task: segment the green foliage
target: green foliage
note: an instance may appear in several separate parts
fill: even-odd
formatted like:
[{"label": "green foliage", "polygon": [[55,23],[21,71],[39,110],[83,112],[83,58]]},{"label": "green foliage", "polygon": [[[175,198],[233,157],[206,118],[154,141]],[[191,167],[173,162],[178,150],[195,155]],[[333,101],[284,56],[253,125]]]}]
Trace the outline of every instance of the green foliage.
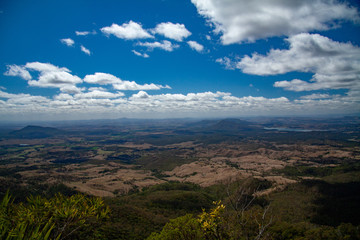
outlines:
[{"label": "green foliage", "polygon": [[225,206],[219,201],[214,203],[214,207],[207,213],[204,208],[203,211],[197,218],[194,218],[193,215],[189,214],[170,220],[164,227],[160,233],[152,233],[148,239],[149,240],[196,240],[205,239],[210,240],[223,239],[224,232],[220,229],[223,222],[222,213],[224,212]]},{"label": "green foliage", "polygon": [[312,217],[311,222],[318,224],[333,226],[337,226],[344,222],[348,222],[356,225],[360,224],[360,210],[359,206],[360,198],[360,182],[338,183],[331,184],[321,181],[313,181],[308,184],[310,184],[317,187],[318,191],[318,195],[314,202],[316,204],[316,208],[313,211],[317,214]]},{"label": "green foliage", "polygon": [[28,181],[26,186],[21,180],[16,180],[2,179],[2,183],[0,185],[0,198],[3,198],[6,194],[7,190],[14,199],[15,203],[23,202],[27,202],[27,197],[31,195],[40,195],[46,198],[50,198],[54,197],[57,193],[61,193],[65,196],[71,196],[77,194],[78,192],[62,183],[50,184],[43,184],[36,181]]},{"label": "green foliage", "polygon": [[[308,176],[322,178],[330,176],[334,176],[332,177],[333,181],[335,176],[343,175],[349,173],[353,173],[355,172],[358,178],[353,180],[359,180],[359,176],[358,172],[360,171],[360,163],[358,162],[347,162],[340,165],[332,167],[321,167],[299,166],[287,166],[282,169],[278,169],[274,171],[281,174],[285,174],[287,176],[293,177]],[[341,181],[341,178],[337,180]]]},{"label": "green foliage", "polygon": [[269,229],[269,238],[279,240],[314,240],[312,239],[321,240],[351,240],[360,239],[360,231],[359,226],[355,226],[349,223],[343,223],[337,227],[323,226],[315,226],[305,222],[298,223],[292,224],[285,222],[278,222]]},{"label": "green foliage", "polygon": [[112,198],[112,203],[109,203],[111,211],[109,218],[99,229],[102,235],[102,239],[114,240],[119,239],[125,240],[126,239],[131,240],[137,239],[142,240],[149,236],[151,232],[159,230],[164,226],[169,219],[162,214],[148,209],[143,207],[133,206],[138,204],[134,203],[120,203],[113,199]]},{"label": "green foliage", "polygon": [[219,201],[214,203],[215,206],[208,211],[205,210],[195,218],[190,214],[170,220],[164,227],[160,233],[152,233],[147,240],[173,240],[171,239],[184,240],[201,239],[208,240],[237,239],[262,239],[263,235],[262,226],[263,222],[259,221],[259,214],[263,215],[264,211],[247,211],[243,221],[246,217],[246,221],[240,223],[235,217],[233,210],[231,213],[225,212],[225,206]]},{"label": "green foliage", "polygon": [[318,194],[318,190],[315,186],[311,187],[302,183],[295,183],[287,186],[283,191],[279,191],[274,193],[270,196],[272,208],[275,213],[277,219],[291,223],[305,222],[310,220],[314,215],[314,210],[316,206],[314,202]]},{"label": "green foliage", "polygon": [[201,213],[202,208],[209,209],[214,199],[206,190],[195,184],[190,183],[170,182],[156,185],[144,189],[140,192],[114,198],[109,198],[105,200],[111,209],[110,219],[99,229],[104,233],[106,239],[146,239],[153,231],[160,231],[169,220],[188,214],[197,214]]},{"label": "green foliage", "polygon": [[222,235],[224,235],[222,230],[221,232],[221,226],[223,223],[223,217],[221,216],[224,211],[225,207],[220,201],[217,202],[214,202],[215,207],[211,209],[209,213],[204,210],[203,211],[198,217],[198,221],[203,232],[206,237],[206,239],[223,239]]},{"label": "green foliage", "polygon": [[164,227],[160,233],[152,233],[146,240],[198,240],[205,239],[205,235],[201,228],[200,223],[198,219],[194,218],[192,214],[188,214],[169,221]]},{"label": "green foliage", "polygon": [[196,213],[200,212],[202,208],[209,208],[213,200],[211,196],[205,192],[202,188],[195,184],[189,183],[171,182],[167,182],[167,183],[156,185],[148,188],[137,194],[132,195],[123,198],[124,200],[131,198],[131,203],[141,205],[145,207],[154,211],[161,212],[167,212],[167,214],[174,214],[178,216],[183,215],[187,213]]},{"label": "green foliage", "polygon": [[215,206],[208,211],[204,211],[195,218],[191,213],[171,220],[163,227],[162,231],[158,233],[153,232],[146,240],[201,240],[216,240],[227,239],[231,240],[246,239],[288,240],[353,240],[360,239],[360,226],[355,226],[349,223],[343,223],[336,227],[326,226],[317,226],[307,222],[292,223],[281,221],[271,223],[272,216],[266,217],[267,208],[261,208],[258,206],[254,206],[248,210],[243,212],[242,221],[238,221],[235,211],[225,212],[225,206],[220,202],[215,202]]},{"label": "green foliage", "polygon": [[276,212],[277,219],[291,223],[306,222],[310,222],[316,224],[326,225],[335,227],[339,225],[343,222],[351,223],[355,225],[360,224],[360,210],[359,206],[360,196],[359,188],[360,190],[360,182],[336,183],[329,183],[319,180],[303,180],[301,182],[287,186],[284,190],[274,193],[271,196],[273,212]]},{"label": "green foliage", "polygon": [[144,193],[148,193],[152,192],[163,191],[179,190],[188,191],[201,191],[202,189],[200,186],[192,183],[186,183],[171,181],[165,183],[152,186],[144,189]]},{"label": "green foliage", "polygon": [[134,162],[139,165],[143,166],[143,168],[147,169],[152,170],[156,169],[158,172],[165,171],[170,171],[174,169],[175,167],[180,166],[184,164],[192,162],[198,160],[195,158],[187,158],[181,157],[182,152],[179,150],[158,150],[151,154],[145,154],[139,158],[137,158]]},{"label": "green foliage", "polygon": [[8,193],[4,197],[0,206],[0,221],[1,239],[66,239],[70,238],[75,239],[79,236],[75,234],[77,230],[90,233],[99,222],[107,217],[109,213],[109,208],[105,206],[103,200],[99,198],[90,198],[81,194],[77,194],[70,197],[67,197],[61,194],[56,194],[54,198],[48,199],[38,196],[31,196],[27,199],[27,203],[14,204]]},{"label": "green foliage", "polygon": [[[61,185],[51,186],[40,185],[36,187],[38,193],[43,193],[49,200],[43,197],[30,197],[21,204],[15,204],[12,198],[5,194],[1,208],[1,239],[53,239],[57,237],[71,239],[147,239],[212,239],[300,239],[304,240],[317,239],[360,239],[358,222],[359,210],[357,206],[359,199],[358,193],[359,182],[335,183],[329,183],[318,180],[309,180],[290,185],[283,190],[273,193],[267,198],[254,197],[253,193],[271,186],[270,182],[247,179],[231,183],[204,188],[192,183],[169,182],[149,187],[141,191],[124,196],[106,199],[106,203],[110,206],[111,212],[107,221],[100,224],[96,216],[88,217],[83,224],[79,218],[74,217],[75,209],[89,216],[75,201],[66,201],[67,197],[59,198],[55,192],[60,191],[66,193],[69,189]],[[215,199],[221,199],[226,208],[218,214],[211,203]],[[54,213],[55,205],[70,210]],[[53,210],[49,210],[51,204],[44,203],[53,201]],[[238,208],[233,208],[236,204],[235,200],[239,200]],[[204,223],[209,224],[209,228],[204,228]],[[266,207],[271,201],[270,210]],[[70,217],[72,222],[65,224]],[[28,209],[28,217],[24,209]],[[33,220],[27,221],[31,215]],[[55,202],[56,197],[61,200]],[[30,192],[24,192],[25,196]],[[75,194],[69,192],[70,196]],[[11,228],[13,232],[9,235]]]}]

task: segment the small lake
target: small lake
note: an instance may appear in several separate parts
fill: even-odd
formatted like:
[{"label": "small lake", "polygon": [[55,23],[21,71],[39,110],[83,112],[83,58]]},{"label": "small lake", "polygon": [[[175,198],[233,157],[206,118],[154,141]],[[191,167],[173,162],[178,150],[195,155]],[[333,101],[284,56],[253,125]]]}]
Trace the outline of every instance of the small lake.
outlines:
[{"label": "small lake", "polygon": [[264,127],[265,130],[270,130],[281,131],[296,132],[307,132],[322,131],[329,131],[327,130],[311,129],[302,129],[286,128],[272,128]]}]

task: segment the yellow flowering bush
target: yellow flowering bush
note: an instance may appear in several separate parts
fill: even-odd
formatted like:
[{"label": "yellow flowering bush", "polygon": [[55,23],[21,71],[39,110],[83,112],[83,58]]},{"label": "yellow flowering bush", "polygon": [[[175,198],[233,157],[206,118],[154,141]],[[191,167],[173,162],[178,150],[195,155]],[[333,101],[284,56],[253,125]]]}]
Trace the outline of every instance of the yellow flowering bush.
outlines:
[{"label": "yellow flowering bush", "polygon": [[202,229],[207,237],[211,239],[221,239],[220,234],[221,236],[220,230],[220,226],[222,223],[222,219],[221,215],[224,211],[225,207],[221,202],[222,201],[212,202],[216,206],[209,211],[211,212],[207,212],[203,209],[203,213],[199,215],[198,220]]}]

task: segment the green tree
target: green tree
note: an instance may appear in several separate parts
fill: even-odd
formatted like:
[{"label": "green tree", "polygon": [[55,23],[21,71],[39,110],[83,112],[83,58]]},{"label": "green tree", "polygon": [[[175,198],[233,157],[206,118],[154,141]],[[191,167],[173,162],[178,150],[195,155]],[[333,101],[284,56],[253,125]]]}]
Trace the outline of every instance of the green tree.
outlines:
[{"label": "green tree", "polygon": [[208,212],[204,211],[196,218],[191,214],[189,214],[170,220],[164,227],[160,233],[153,233],[149,236],[147,240],[200,240],[204,239],[209,240],[217,240],[224,239],[224,233],[221,229],[222,222],[223,220],[221,216],[225,207],[220,201],[218,202],[214,202],[215,206]]},{"label": "green tree", "polygon": [[204,211],[195,218],[191,215],[186,215],[182,217],[176,218],[167,223],[160,233],[153,233],[147,240],[177,239],[180,240],[199,239],[210,240],[235,239],[252,239],[256,240],[261,239],[268,239],[270,235],[266,232],[272,221],[272,216],[268,216],[267,213],[269,209],[269,205],[264,208],[257,205],[250,207],[251,203],[254,201],[254,197],[250,195],[250,199],[240,203],[241,198],[245,198],[245,194],[240,194],[236,204],[240,207],[237,209],[229,209],[225,212],[225,206],[219,201],[214,203],[215,206],[208,211],[202,210]]},{"label": "green tree", "polygon": [[195,218],[194,218],[192,214],[189,214],[170,220],[164,227],[160,233],[152,233],[146,240],[198,240],[205,239],[204,234],[201,229],[199,221]]}]

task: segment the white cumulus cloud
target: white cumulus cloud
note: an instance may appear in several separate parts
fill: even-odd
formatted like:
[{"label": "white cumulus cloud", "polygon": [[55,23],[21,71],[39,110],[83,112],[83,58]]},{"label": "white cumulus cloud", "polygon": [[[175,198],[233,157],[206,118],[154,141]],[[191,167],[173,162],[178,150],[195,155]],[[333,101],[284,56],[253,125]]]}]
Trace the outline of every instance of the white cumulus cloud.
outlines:
[{"label": "white cumulus cloud", "polygon": [[191,0],[198,10],[198,13],[205,17],[215,28],[215,33],[221,34],[221,40],[224,45],[246,42],[252,42],[256,40],[276,36],[287,36],[317,30],[326,30],[337,26],[337,21],[342,20],[359,21],[359,13],[355,7],[350,7],[346,2],[334,0],[330,1],[318,0],[304,0],[298,1],[290,0],[250,0],[228,0],[224,1],[214,0]]},{"label": "white cumulus cloud", "polygon": [[94,30],[93,31],[89,32],[91,31],[75,31],[75,33],[77,36],[81,36],[94,35],[98,33]]},{"label": "white cumulus cloud", "polygon": [[200,44],[195,41],[189,41],[187,42],[190,48],[197,51],[198,52],[202,52],[204,50],[204,46]]},{"label": "white cumulus cloud", "polygon": [[[4,75],[14,76],[18,76],[24,79],[24,80],[28,80],[28,84],[31,86],[44,87],[48,87],[61,88],[67,86],[74,86],[79,83],[82,83],[82,80],[78,77],[74,75],[70,74],[70,70],[66,68],[60,68],[54,65],[49,63],[31,62],[23,66],[13,65],[8,65],[8,70]],[[37,80],[32,80],[32,78],[29,71],[35,71],[39,72]]]},{"label": "white cumulus cloud", "polygon": [[119,38],[121,39],[132,40],[136,39],[153,38],[153,36],[147,31],[143,29],[141,24],[131,21],[127,22],[129,23],[123,23],[120,27],[120,25],[114,23],[110,26],[101,28],[101,30],[104,34],[109,35],[114,35]]},{"label": "white cumulus cloud", "polygon": [[61,119],[66,113],[67,118],[71,116],[75,119],[84,118],[104,118],[104,116],[115,117],[123,116],[152,117],[159,117],[163,116],[170,117],[198,116],[199,117],[224,115],[222,116],[253,115],[265,114],[272,115],[302,115],[305,111],[307,114],[350,113],[354,113],[359,107],[359,95],[348,94],[344,96],[337,95],[317,94],[301,97],[292,101],[284,97],[272,98],[248,96],[242,97],[237,97],[225,92],[206,92],[178,94],[161,94],[153,95],[142,90],[126,98],[122,92],[111,92],[102,88],[96,87],[94,88],[89,88],[87,92],[82,92],[72,95],[68,93],[61,93],[51,98],[20,93],[16,94],[10,93],[0,90],[0,110],[2,114],[0,118],[5,119],[28,116],[43,116],[46,118]]},{"label": "white cumulus cloud", "polygon": [[95,84],[105,85],[118,83],[123,81],[121,79],[111,74],[105,73],[100,73],[98,72],[92,75],[86,75],[84,79],[84,82]]},{"label": "white cumulus cloud", "polygon": [[149,58],[149,55],[146,53],[141,53],[135,50],[132,50],[133,53],[138,56],[145,58]]},{"label": "white cumulus cloud", "polygon": [[233,70],[237,68],[237,63],[233,61],[230,58],[226,57],[222,57],[224,58],[220,58],[216,59],[216,62],[222,64],[220,65],[224,65],[226,69]]},{"label": "white cumulus cloud", "polygon": [[47,106],[47,105],[50,101],[51,100],[47,98],[42,96],[35,96],[28,94],[22,94],[24,93],[16,94],[8,93],[0,90],[0,98],[3,98],[7,99],[6,104],[7,106],[14,107],[19,107],[21,108],[27,105],[38,105]]},{"label": "white cumulus cloud", "polygon": [[239,61],[236,66],[245,73],[259,75],[274,75],[297,71],[302,72],[309,72],[314,73],[310,83],[299,79],[294,79],[290,81],[279,81],[275,82],[274,86],[283,88],[293,91],[303,91],[325,89],[360,89],[360,48],[349,43],[340,43],[318,34],[312,34],[304,33],[290,37],[286,40],[289,44],[289,49],[273,49],[266,55],[253,54],[252,56],[246,56]]},{"label": "white cumulus cloud", "polygon": [[81,51],[88,55],[92,55],[91,54],[90,50],[85,47],[82,45],[81,46]]},{"label": "white cumulus cloud", "polygon": [[70,47],[71,46],[73,46],[75,42],[71,38],[67,38],[65,39],[60,39],[61,43],[62,43]]},{"label": "white cumulus cloud", "polygon": [[135,99],[145,99],[149,98],[149,95],[144,91],[140,91],[137,93],[132,95],[130,99],[134,100]]},{"label": "white cumulus cloud", "polygon": [[83,81],[78,77],[73,75],[67,72],[61,71],[55,71],[51,72],[41,72],[38,80],[32,80],[27,83],[31,86],[42,87],[52,87],[56,88],[59,87],[63,87],[67,85],[74,85],[78,83],[81,83]]},{"label": "white cumulus cloud", "polygon": [[29,72],[24,67],[16,65],[8,65],[7,68],[8,69],[4,74],[4,75],[9,76],[18,76],[25,80],[31,80],[32,78]]},{"label": "white cumulus cloud", "polygon": [[165,22],[167,23],[161,23],[157,25],[153,31],[153,32],[164,36],[167,38],[169,38],[180,42],[191,35],[191,32],[187,30],[184,24],[182,24],[176,23],[176,24],[169,22]]},{"label": "white cumulus cloud", "polygon": [[[327,94],[314,93],[314,94],[307,95],[299,97],[302,99],[311,99],[309,100],[318,99],[327,99],[332,97],[331,95]],[[335,95],[338,96],[340,95]]]},{"label": "white cumulus cloud", "polygon": [[74,95],[74,98],[77,99],[110,99],[122,97],[124,96],[124,93],[120,92],[114,93],[103,90],[97,89],[91,89],[93,90],[85,93],[79,93]]},{"label": "white cumulus cloud", "polygon": [[52,64],[48,63],[34,62],[30,62],[32,63],[27,63],[24,67],[24,68],[41,72],[71,72],[68,68],[64,67],[60,68]]},{"label": "white cumulus cloud", "polygon": [[167,51],[172,52],[174,49],[179,48],[179,45],[175,44],[173,44],[169,41],[165,40],[161,42],[147,42],[141,43],[143,42],[138,43],[139,46],[147,47],[148,48],[152,50],[152,49],[157,48]]},{"label": "white cumulus cloud", "polygon": [[71,94],[75,94],[80,93],[86,89],[84,88],[79,88],[74,85],[66,85],[60,88],[61,93],[62,92]]},{"label": "white cumulus cloud", "polygon": [[123,81],[120,83],[113,84],[114,89],[121,90],[159,90],[165,88],[170,89],[171,87],[167,85],[163,86],[164,85],[153,84],[155,83],[140,85],[133,81]]},{"label": "white cumulus cloud", "polygon": [[150,84],[137,84],[136,82],[132,81],[121,80],[121,79],[111,74],[105,73],[96,73],[92,75],[86,75],[84,79],[84,83],[85,82],[93,84],[108,85],[112,85],[114,89],[121,90],[159,90],[163,88],[170,88],[168,85],[164,86],[152,83]]}]

